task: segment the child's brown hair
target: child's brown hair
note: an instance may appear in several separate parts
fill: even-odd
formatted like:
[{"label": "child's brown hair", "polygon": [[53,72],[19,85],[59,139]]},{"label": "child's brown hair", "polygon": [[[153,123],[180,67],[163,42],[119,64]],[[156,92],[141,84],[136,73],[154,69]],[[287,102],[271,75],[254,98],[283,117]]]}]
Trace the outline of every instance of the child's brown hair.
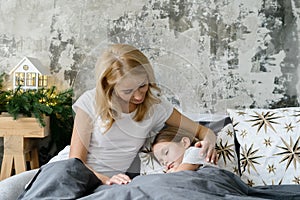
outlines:
[{"label": "child's brown hair", "polygon": [[193,133],[187,131],[180,128],[175,127],[171,126],[167,126],[167,127],[162,129],[156,136],[153,142],[152,141],[152,146],[153,146],[158,143],[163,142],[176,142],[176,143],[180,142],[183,137],[187,137],[190,139],[191,145],[191,146],[195,144],[195,143],[199,141],[195,136]]}]

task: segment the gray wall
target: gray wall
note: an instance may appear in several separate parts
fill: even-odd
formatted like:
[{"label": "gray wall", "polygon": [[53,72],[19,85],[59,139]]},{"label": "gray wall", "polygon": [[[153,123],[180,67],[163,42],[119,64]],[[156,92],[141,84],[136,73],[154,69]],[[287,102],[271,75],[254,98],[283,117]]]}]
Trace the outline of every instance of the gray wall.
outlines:
[{"label": "gray wall", "polygon": [[[149,57],[155,69],[158,82],[169,99],[182,111],[188,113],[225,113],[226,108],[265,107],[291,103],[289,97],[293,96],[300,97],[299,66],[300,46],[299,42],[300,34],[300,0],[220,0],[216,1],[208,0],[56,0],[0,0],[0,72],[8,72],[25,56],[38,58],[43,64],[49,67],[56,81],[56,85],[61,89],[75,86],[76,96],[80,95],[83,91],[94,86],[93,68],[97,58],[101,51],[107,44],[116,42],[127,43],[137,46]],[[0,161],[2,156],[3,141],[1,137],[0,142]]]},{"label": "gray wall", "polygon": [[217,1],[197,0],[142,0],[138,1],[128,0],[16,0],[0,0],[0,72],[9,72],[25,55],[40,59],[44,65],[49,67],[60,88],[76,86],[76,96],[84,90],[94,86],[93,68],[95,61],[101,50],[107,43],[118,42],[133,44],[142,50],[151,60],[154,66],[158,81],[170,100],[185,112],[213,112],[224,113],[227,108],[256,107],[268,107],[288,96],[300,96],[299,73],[300,4],[299,0],[221,0]]}]

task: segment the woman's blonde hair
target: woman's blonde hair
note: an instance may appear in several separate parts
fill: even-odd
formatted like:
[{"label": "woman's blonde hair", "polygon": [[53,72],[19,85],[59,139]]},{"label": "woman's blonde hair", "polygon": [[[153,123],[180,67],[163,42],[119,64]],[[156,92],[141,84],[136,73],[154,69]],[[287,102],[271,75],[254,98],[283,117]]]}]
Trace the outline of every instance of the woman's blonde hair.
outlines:
[{"label": "woman's blonde hair", "polygon": [[139,50],[132,46],[125,44],[114,44],[109,46],[102,54],[96,65],[96,72],[98,77],[96,87],[96,111],[98,116],[100,116],[104,124],[102,125],[108,130],[119,116],[120,118],[121,109],[113,99],[115,92],[114,90],[116,85],[121,78],[128,74],[146,74],[148,79],[149,84],[149,88],[147,92],[143,103],[137,105],[136,112],[133,118],[135,121],[139,121],[143,120],[150,107],[154,104],[160,103],[160,99],[152,93],[153,88],[159,92],[160,92],[160,88],[156,85],[155,80],[154,72],[152,67],[149,61],[145,55]]},{"label": "woman's blonde hair", "polygon": [[191,143],[191,145],[193,145],[197,142],[199,141],[195,136],[194,134],[183,129],[177,127],[171,126],[167,126],[167,127],[162,129],[156,136],[152,143],[152,148],[155,144],[163,142],[174,142],[179,143],[182,139],[184,137],[188,137]]}]

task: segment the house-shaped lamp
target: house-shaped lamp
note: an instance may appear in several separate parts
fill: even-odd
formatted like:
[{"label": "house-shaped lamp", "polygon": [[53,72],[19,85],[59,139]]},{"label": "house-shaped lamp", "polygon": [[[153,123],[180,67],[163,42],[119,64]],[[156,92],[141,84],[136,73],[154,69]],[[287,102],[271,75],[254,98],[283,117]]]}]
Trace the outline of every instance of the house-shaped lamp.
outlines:
[{"label": "house-shaped lamp", "polygon": [[47,87],[48,83],[48,78],[50,74],[50,70],[47,67],[43,66],[39,60],[35,58],[29,57],[25,57],[10,71],[10,75],[13,75],[13,88],[14,90],[20,86],[24,91],[34,89],[43,88]]}]

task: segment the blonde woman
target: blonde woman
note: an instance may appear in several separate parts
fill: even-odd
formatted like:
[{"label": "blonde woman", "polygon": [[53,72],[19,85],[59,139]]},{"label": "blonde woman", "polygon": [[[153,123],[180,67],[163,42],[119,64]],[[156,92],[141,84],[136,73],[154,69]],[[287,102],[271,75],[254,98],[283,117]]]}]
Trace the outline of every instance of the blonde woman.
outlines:
[{"label": "blonde woman", "polygon": [[158,132],[165,124],[181,128],[193,133],[201,141],[196,145],[202,148],[202,154],[205,154],[208,162],[216,163],[216,154],[215,147],[216,137],[214,133],[209,129],[196,123],[179,113],[170,103],[159,97],[160,90],[156,84],[153,69],[148,59],[141,51],[134,47],[126,44],[113,44],[104,51],[96,65],[97,79],[96,88],[85,92],[73,105],[73,110],[76,112],[73,131],[71,142],[69,157],[78,159],[96,175],[103,184],[126,184],[132,180],[125,173],[144,143],[147,136],[151,131]]}]

